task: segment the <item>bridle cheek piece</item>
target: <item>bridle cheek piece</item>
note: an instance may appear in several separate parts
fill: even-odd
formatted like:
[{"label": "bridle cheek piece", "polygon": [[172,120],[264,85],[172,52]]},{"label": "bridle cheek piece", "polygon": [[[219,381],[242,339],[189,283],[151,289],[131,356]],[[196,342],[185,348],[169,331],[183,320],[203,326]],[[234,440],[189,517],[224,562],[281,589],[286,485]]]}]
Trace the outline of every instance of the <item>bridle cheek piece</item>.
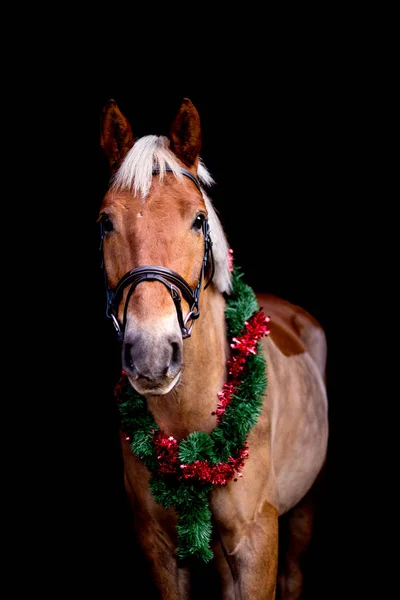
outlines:
[{"label": "bridle cheek piece", "polygon": [[[208,220],[206,218],[202,224],[205,246],[202,265],[197,286],[193,290],[179,274],[172,270],[162,266],[140,266],[129,271],[120,279],[114,290],[109,287],[104,267],[104,259],[101,260],[104,271],[107,301],[106,316],[112,320],[116,333],[117,341],[123,341],[127,317],[127,311],[130,298],[137,285],[145,281],[159,281],[168,289],[176,307],[177,316],[183,339],[190,337],[195,320],[200,316],[199,298],[206,268],[210,256],[212,269],[210,277],[204,289],[210,284],[214,273],[214,264],[212,252],[212,245]],[[118,309],[124,290],[128,285],[130,287],[125,301],[122,324],[118,319]],[[201,193],[200,183],[187,169],[181,169],[181,173],[193,181]],[[186,300],[191,309],[184,319],[181,304],[182,297]],[[103,242],[105,233],[103,225],[100,221],[100,251],[103,252]],[[159,169],[154,169],[153,174],[159,173]],[[165,171],[173,171],[168,166]]]}]

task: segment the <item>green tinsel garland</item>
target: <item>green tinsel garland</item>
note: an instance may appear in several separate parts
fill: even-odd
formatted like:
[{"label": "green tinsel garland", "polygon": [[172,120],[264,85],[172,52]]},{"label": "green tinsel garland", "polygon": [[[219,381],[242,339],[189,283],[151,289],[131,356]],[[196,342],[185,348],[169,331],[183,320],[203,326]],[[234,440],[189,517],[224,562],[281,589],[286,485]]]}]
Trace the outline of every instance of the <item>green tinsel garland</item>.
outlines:
[{"label": "green tinsel garland", "polygon": [[[174,508],[178,516],[177,532],[178,536],[177,556],[181,559],[194,555],[208,562],[213,556],[210,546],[212,530],[211,513],[209,505],[209,495],[214,486],[209,483],[203,483],[170,475],[160,475],[157,471],[158,460],[154,443],[154,435],[159,429],[147,407],[146,399],[135,391],[132,386],[126,385],[123,390],[119,405],[120,414],[124,430],[131,441],[130,445],[133,453],[143,461],[151,473],[150,488],[155,500],[167,509]],[[190,464],[198,460],[207,461],[213,464],[224,463],[244,446],[249,433],[256,423],[261,412],[267,386],[266,361],[257,342],[258,353],[248,356],[240,384],[227,407],[220,422],[210,434],[196,431],[191,433],[179,443],[179,457],[182,464]],[[259,310],[257,300],[252,288],[242,281],[242,274],[239,268],[235,267],[232,274],[232,291],[227,299],[225,312],[229,339],[239,336],[247,320]]]}]

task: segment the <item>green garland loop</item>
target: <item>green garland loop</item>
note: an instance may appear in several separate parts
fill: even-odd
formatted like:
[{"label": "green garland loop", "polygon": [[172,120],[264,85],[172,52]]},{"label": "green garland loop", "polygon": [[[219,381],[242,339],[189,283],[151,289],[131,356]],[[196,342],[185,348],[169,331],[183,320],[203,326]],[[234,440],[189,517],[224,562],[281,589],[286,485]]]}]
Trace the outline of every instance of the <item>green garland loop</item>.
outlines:
[{"label": "green garland loop", "polygon": [[[210,545],[212,533],[212,517],[210,509],[210,492],[215,487],[212,483],[196,481],[158,472],[158,459],[153,435],[160,430],[147,406],[146,399],[137,393],[128,382],[124,385],[117,385],[115,393],[119,400],[119,410],[123,429],[129,439],[132,452],[142,460],[151,473],[150,490],[156,501],[167,509],[174,508],[178,517],[177,531],[178,537],[177,556],[180,560],[194,555],[207,562],[213,557]],[[210,434],[202,432],[193,432],[179,443],[179,459],[182,464],[190,464],[199,461],[207,461],[211,464],[225,463],[245,447],[247,436],[256,423],[261,412],[267,387],[266,362],[258,340],[256,354],[249,354],[242,375],[240,384],[236,389],[220,421]],[[245,324],[259,309],[257,300],[252,288],[242,281],[243,274],[239,268],[235,266],[232,273],[232,293],[227,297],[225,311],[228,340],[239,336]],[[182,471],[176,470],[181,475]]]}]

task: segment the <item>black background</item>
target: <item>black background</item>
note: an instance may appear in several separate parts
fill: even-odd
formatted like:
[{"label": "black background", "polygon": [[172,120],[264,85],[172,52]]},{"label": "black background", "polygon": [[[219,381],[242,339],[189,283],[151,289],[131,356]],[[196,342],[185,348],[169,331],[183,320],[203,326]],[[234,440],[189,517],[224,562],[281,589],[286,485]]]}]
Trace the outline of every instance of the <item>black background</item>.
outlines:
[{"label": "black background", "polygon": [[[188,67],[176,61],[164,68],[134,60],[122,69],[107,48],[98,47],[77,58],[63,57],[62,75],[53,80],[46,69],[46,92],[30,103],[23,98],[20,115],[40,147],[38,176],[41,190],[31,210],[29,240],[39,238],[34,280],[42,291],[51,287],[51,297],[39,294],[35,315],[46,315],[46,328],[39,318],[41,349],[35,389],[42,399],[44,435],[35,436],[36,452],[44,459],[32,475],[29,501],[23,496],[23,506],[40,507],[29,524],[44,541],[46,551],[32,575],[41,590],[48,585],[54,590],[76,589],[90,597],[107,589],[112,598],[122,593],[142,598],[136,587],[142,579],[151,587],[129,526],[118,437],[118,417],[111,393],[121,367],[111,324],[105,317],[105,299],[98,244],[97,214],[108,182],[108,168],[99,144],[101,108],[112,97],[130,121],[135,136],[167,133],[183,97],[189,97],[198,109],[202,124],[203,143],[201,156],[217,183],[210,193],[234,253],[250,285],[257,290],[275,293],[309,310],[325,328],[328,344],[328,387],[330,422],[330,440],[324,493],[316,519],[314,543],[311,547],[307,599],[337,598],[357,584],[351,577],[355,539],[361,518],[346,509],[358,476],[355,466],[358,450],[353,427],[360,406],[349,384],[349,364],[355,341],[348,320],[355,310],[352,292],[357,274],[357,235],[348,208],[355,205],[355,148],[360,146],[358,119],[361,98],[355,92],[357,77],[350,61],[320,39],[318,49],[310,45],[275,48],[268,58],[238,65],[235,57],[225,54],[202,71],[194,55]],[[209,594],[214,582],[202,581],[201,595]],[[37,545],[30,540],[29,559],[37,553]],[[45,243],[38,234],[45,229]]]},{"label": "black background", "polygon": [[[339,484],[337,469],[341,434],[339,421],[344,409],[345,395],[339,393],[340,321],[340,290],[343,285],[341,242],[344,238],[344,225],[339,216],[339,203],[347,201],[342,195],[344,163],[339,141],[343,114],[325,78],[311,69],[285,78],[285,85],[274,92],[244,86],[243,81],[231,86],[177,84],[140,94],[119,82],[102,81],[93,95],[86,98],[87,110],[85,118],[92,126],[86,131],[85,168],[92,170],[84,185],[87,219],[87,237],[91,239],[92,252],[85,276],[85,295],[91,299],[84,312],[92,327],[88,350],[92,364],[90,377],[96,379],[80,407],[87,424],[87,436],[78,456],[84,494],[77,487],[80,544],[87,544],[87,555],[98,556],[89,581],[107,579],[127,593],[134,571],[139,581],[144,569],[128,524],[117,435],[117,419],[112,397],[112,387],[118,376],[119,357],[111,325],[104,317],[105,300],[102,277],[98,266],[96,217],[108,179],[108,167],[99,145],[99,115],[104,103],[113,97],[130,121],[136,138],[151,133],[166,135],[183,97],[189,97],[198,109],[201,118],[203,142],[201,156],[217,182],[211,195],[235,254],[235,261],[242,266],[247,280],[255,289],[274,293],[303,306],[319,320],[326,331],[328,343],[328,380],[331,428],[329,456],[324,492],[317,515],[307,583],[309,598],[327,597],[326,579],[339,586],[334,553],[340,534],[336,489]],[[199,596],[204,592],[198,582]]]}]

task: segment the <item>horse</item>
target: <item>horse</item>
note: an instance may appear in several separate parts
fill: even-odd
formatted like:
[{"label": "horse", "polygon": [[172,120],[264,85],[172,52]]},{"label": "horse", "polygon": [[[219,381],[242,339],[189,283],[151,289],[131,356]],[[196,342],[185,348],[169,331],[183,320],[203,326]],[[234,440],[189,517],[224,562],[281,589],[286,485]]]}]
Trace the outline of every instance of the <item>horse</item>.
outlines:
[{"label": "horse", "polygon": [[[327,341],[323,326],[303,308],[271,293],[258,294],[247,285],[208,191],[215,182],[201,157],[202,139],[200,116],[190,98],[183,99],[167,135],[146,135],[135,140],[132,126],[113,99],[100,110],[100,141],[109,169],[109,179],[98,217],[108,313],[120,345],[121,377],[114,387],[121,420],[120,435],[124,490],[131,506],[134,531],[159,596],[166,600],[186,600],[192,597],[191,574],[197,564],[211,565],[217,574],[223,600],[295,600],[301,598],[304,585],[302,559],[309,546],[313,532],[314,492],[326,464],[329,425],[326,381]],[[287,516],[287,543],[283,549],[280,539],[282,517]]]}]

